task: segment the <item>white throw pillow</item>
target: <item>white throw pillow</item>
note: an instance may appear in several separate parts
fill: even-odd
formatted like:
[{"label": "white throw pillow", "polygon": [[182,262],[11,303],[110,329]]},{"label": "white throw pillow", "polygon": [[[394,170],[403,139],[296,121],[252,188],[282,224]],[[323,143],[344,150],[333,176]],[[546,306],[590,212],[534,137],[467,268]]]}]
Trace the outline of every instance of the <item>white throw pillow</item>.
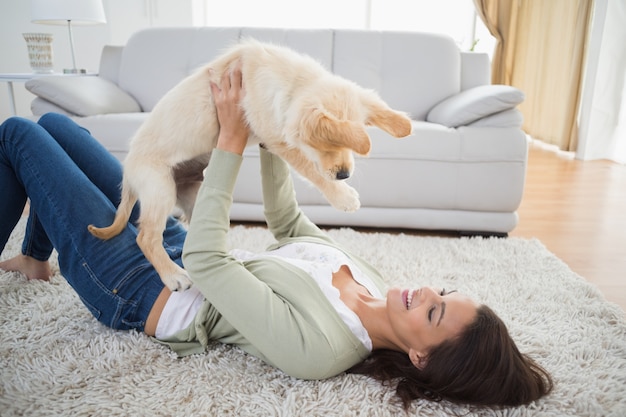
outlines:
[{"label": "white throw pillow", "polygon": [[36,116],[40,116],[50,112],[60,113],[71,117],[76,115],[40,97],[36,97],[31,103],[30,107],[32,114]]},{"label": "white throw pillow", "polygon": [[466,90],[459,93],[444,100],[431,109],[427,116],[427,121],[440,124],[449,127],[454,127],[466,125],[476,121],[484,117],[513,108],[519,104],[524,100],[524,93],[520,90],[514,87],[505,85],[483,85]]},{"label": "white throw pillow", "polygon": [[134,98],[109,81],[96,76],[48,76],[31,79],[26,84],[26,88],[34,94],[78,116],[88,116],[100,114],[140,112],[141,108]]}]

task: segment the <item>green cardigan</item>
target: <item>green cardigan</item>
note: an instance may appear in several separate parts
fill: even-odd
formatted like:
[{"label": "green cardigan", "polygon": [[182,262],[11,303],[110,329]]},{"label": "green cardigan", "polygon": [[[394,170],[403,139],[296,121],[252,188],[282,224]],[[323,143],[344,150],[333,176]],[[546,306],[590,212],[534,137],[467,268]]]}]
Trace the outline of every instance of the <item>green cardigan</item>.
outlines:
[{"label": "green cardigan", "polygon": [[[183,252],[183,262],[194,284],[202,293],[206,300],[190,326],[164,341],[181,356],[203,352],[210,341],[218,341],[236,346],[295,377],[305,379],[322,379],[338,375],[366,358],[370,353],[347,327],[313,279],[303,271],[282,260],[269,258],[241,262],[229,254],[226,239],[229,228],[229,213],[232,202],[232,193],[243,158],[239,155],[214,149],[201,190],[198,195]],[[307,218],[297,206],[289,166],[279,158],[261,148],[261,170],[266,221],[277,242],[267,250],[295,241],[315,242],[337,247],[336,243]],[[378,271],[362,259],[345,252],[384,294],[385,286]]]}]

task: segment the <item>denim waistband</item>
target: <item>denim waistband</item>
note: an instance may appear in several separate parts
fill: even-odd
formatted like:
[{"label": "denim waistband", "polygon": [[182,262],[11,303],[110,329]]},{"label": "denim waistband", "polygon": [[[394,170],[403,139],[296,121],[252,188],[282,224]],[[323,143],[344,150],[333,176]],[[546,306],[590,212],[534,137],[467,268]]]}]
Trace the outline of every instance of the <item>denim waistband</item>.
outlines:
[{"label": "denim waistband", "polygon": [[140,331],[144,331],[145,324],[149,314],[156,300],[165,286],[157,273],[150,263],[146,261],[137,266],[133,270],[121,275],[104,277],[95,275],[87,263],[83,263],[83,268],[86,273],[80,280],[72,280],[72,283],[83,282],[83,289],[76,291],[83,303],[97,320],[109,327],[120,330],[134,329]]}]

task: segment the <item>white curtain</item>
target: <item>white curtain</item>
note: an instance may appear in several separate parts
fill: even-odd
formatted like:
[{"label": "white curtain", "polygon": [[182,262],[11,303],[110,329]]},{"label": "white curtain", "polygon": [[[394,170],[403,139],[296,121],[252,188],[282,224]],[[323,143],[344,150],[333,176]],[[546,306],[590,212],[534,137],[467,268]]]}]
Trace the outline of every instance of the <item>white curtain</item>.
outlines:
[{"label": "white curtain", "polygon": [[626,0],[595,0],[592,20],[584,82],[579,117],[580,134],[576,158],[585,160],[598,159],[608,159],[626,164]]}]

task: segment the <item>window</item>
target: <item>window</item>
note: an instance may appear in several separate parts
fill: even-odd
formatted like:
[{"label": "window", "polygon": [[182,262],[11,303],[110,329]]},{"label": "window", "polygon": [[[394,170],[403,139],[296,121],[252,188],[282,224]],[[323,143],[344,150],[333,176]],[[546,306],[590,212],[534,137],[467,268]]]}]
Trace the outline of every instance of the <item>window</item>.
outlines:
[{"label": "window", "polygon": [[442,33],[451,36],[462,50],[471,50],[477,38],[474,50],[491,54],[496,41],[484,26],[480,18],[475,15],[473,0],[262,0],[232,0],[219,2],[210,0],[197,0],[195,24],[202,26],[241,26],[264,27],[361,29],[415,31]]}]

